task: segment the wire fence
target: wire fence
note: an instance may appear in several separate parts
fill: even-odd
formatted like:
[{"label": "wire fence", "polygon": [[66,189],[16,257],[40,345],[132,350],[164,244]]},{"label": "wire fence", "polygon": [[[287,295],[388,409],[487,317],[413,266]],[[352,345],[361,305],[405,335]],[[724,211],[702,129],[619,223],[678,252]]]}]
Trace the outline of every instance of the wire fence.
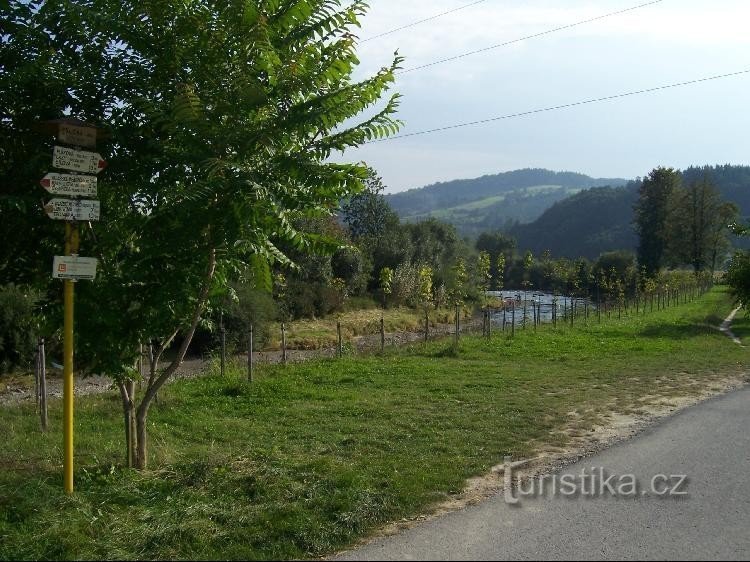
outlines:
[{"label": "wire fence", "polygon": [[[462,335],[479,334],[489,337],[498,332],[512,338],[517,331],[537,331],[543,326],[550,328],[591,324],[648,314],[691,302],[711,289],[712,283],[656,291],[649,293],[639,293],[629,297],[602,299],[531,292],[505,292],[501,295],[503,302],[502,306],[486,307],[469,316],[460,305],[456,307],[454,324],[430,324],[429,314],[425,316],[423,331],[397,332],[387,333],[383,318],[374,326],[369,326],[371,334],[345,340],[342,334],[341,323],[337,324],[337,344],[319,349],[290,349],[287,344],[285,323],[281,325],[281,349],[270,351],[257,351],[253,349],[252,326],[248,339],[248,349],[244,356],[247,363],[248,378],[252,380],[255,367],[262,364],[298,362],[316,358],[332,358],[356,355],[370,355],[385,352],[389,349],[407,344],[452,338],[457,343]],[[219,353],[222,375],[227,361],[225,339],[222,332],[222,345]]]}]

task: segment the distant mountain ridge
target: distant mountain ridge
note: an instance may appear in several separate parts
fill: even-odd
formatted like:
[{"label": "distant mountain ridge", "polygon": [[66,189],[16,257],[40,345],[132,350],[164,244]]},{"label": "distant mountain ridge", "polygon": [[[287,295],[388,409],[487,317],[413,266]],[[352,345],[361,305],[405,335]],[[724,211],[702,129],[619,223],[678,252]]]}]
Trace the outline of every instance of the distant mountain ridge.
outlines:
[{"label": "distant mountain ridge", "polygon": [[[634,217],[634,206],[640,181],[635,180],[620,188],[602,188],[585,190],[554,204],[532,223],[516,225],[508,232],[517,239],[519,251],[530,250],[537,255],[549,249],[554,256],[574,258],[581,257],[595,259],[603,252],[623,249],[635,251],[639,242],[633,225]],[[747,222],[750,215],[750,166],[738,165],[719,165],[715,166],[693,166],[682,171],[683,185],[707,176],[719,191],[723,198],[738,205],[742,221]],[[733,241],[737,247],[747,247],[750,241],[744,238]]]},{"label": "distant mountain ridge", "polygon": [[581,189],[604,186],[620,186],[627,183],[627,179],[615,178],[596,178],[573,172],[557,172],[544,169],[522,169],[469,179],[463,179],[441,182],[393,194],[387,194],[387,199],[396,212],[405,217],[429,213],[436,210],[448,208],[498,195],[521,188],[540,186],[556,186]]},{"label": "distant mountain ridge", "polygon": [[544,169],[524,169],[471,179],[464,179],[438,183],[386,196],[389,203],[403,220],[412,221],[433,217],[453,224],[461,235],[473,237],[484,231],[503,229],[515,223],[527,223],[536,219],[553,204],[584,189],[595,187],[624,185],[628,180],[617,178],[596,178],[573,172],[556,172]]}]

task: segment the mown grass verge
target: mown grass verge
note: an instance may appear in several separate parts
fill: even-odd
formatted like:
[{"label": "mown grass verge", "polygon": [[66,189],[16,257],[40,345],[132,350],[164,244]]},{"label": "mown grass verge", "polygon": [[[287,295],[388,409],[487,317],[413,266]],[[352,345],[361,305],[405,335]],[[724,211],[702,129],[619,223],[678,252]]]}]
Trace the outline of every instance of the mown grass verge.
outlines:
[{"label": "mown grass verge", "polygon": [[0,451],[0,559],[242,559],[314,557],[342,548],[388,521],[412,515],[461,490],[467,477],[483,473],[509,453],[523,458],[542,445],[564,445],[570,434],[559,430],[572,425],[582,432],[601,422],[609,410],[637,411],[645,396],[679,396],[743,370],[749,354],[715,329],[732,307],[727,294],[718,288],[701,300],[654,314],[568,328],[517,331],[515,340],[497,332],[491,342],[479,337],[464,337],[456,350],[448,340],[389,351],[386,355],[263,367],[253,385],[245,382],[239,365],[231,376],[177,381],[164,389],[150,415],[151,470],[141,473],[121,468],[123,427],[117,394],[77,398],[76,437],[76,494],[68,498],[61,492],[61,403],[51,403],[51,432],[40,434],[32,405],[4,406],[0,413],[4,444]]}]

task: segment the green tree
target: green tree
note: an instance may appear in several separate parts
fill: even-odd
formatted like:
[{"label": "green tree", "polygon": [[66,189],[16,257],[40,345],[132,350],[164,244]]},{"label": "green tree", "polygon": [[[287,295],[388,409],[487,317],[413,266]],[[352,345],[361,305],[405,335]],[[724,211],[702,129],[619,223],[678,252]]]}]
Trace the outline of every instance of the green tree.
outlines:
[{"label": "green tree", "polygon": [[426,324],[425,329],[425,340],[427,337],[427,333],[429,321],[429,313],[433,300],[433,271],[431,267],[427,266],[422,266],[419,270],[419,301],[425,315],[425,320]]},{"label": "green tree", "polygon": [[643,181],[639,189],[638,198],[634,208],[635,214],[635,228],[639,237],[638,252],[638,261],[640,266],[644,266],[648,275],[656,275],[662,266],[666,255],[668,239],[668,223],[671,199],[673,194],[680,186],[681,179],[679,172],[671,168],[658,167],[651,171]]},{"label": "green tree", "polygon": [[502,290],[504,286],[505,273],[506,269],[506,258],[504,253],[500,253],[496,259],[496,273],[497,271],[496,284],[497,290]]},{"label": "green tree", "polygon": [[433,274],[438,282],[443,282],[447,277],[449,271],[457,256],[466,254],[462,243],[452,225],[433,218],[428,219],[414,223],[404,223],[401,228],[407,235],[409,239],[409,246],[411,251],[410,258],[412,264],[428,264],[434,269]]},{"label": "green tree", "polygon": [[731,245],[729,236],[736,221],[739,215],[739,208],[735,203],[725,201],[718,206],[717,213],[717,218],[714,222],[709,233],[709,260],[710,270],[712,274],[720,267],[724,267],[726,263]]},{"label": "green tree", "polygon": [[35,307],[40,297],[35,292],[23,287],[10,284],[0,286],[0,375],[19,367],[27,368],[31,365],[39,327]]},{"label": "green tree", "polygon": [[380,290],[383,298],[383,308],[386,308],[388,296],[392,294],[393,290],[394,272],[391,268],[385,267],[380,270],[379,277]]},{"label": "green tree", "polygon": [[485,252],[480,252],[477,258],[476,270],[477,280],[477,287],[480,293],[480,300],[483,306],[486,302],[487,296],[487,291],[489,290],[492,278],[491,273],[491,259],[489,253]]},{"label": "green tree", "polygon": [[452,276],[449,287],[449,297],[453,305],[458,306],[463,304],[466,297],[466,286],[468,279],[468,274],[465,261],[459,257],[452,269]]},{"label": "green tree", "polygon": [[374,240],[379,240],[387,236],[399,223],[399,217],[386,200],[383,194],[384,186],[382,180],[374,169],[369,169],[365,184],[365,189],[344,200],[341,206],[341,218],[346,225],[353,240],[360,242]]},{"label": "green tree", "polygon": [[727,282],[733,294],[737,300],[744,305],[750,302],[750,254],[746,251],[740,251],[735,253],[729,266],[727,273]]},{"label": "green tree", "polygon": [[[615,251],[602,253],[593,265],[594,274],[596,278],[600,278],[600,273],[614,271],[617,277],[624,278],[631,267],[635,267],[635,257],[632,252],[624,250],[619,251]],[[645,265],[642,269],[645,275]]]},{"label": "green tree", "polygon": [[[78,284],[79,355],[95,371],[109,374],[117,379],[126,411],[137,423],[131,446],[136,467],[147,466],[147,413],[158,391],[179,367],[202,316],[216,298],[222,298],[231,279],[250,266],[264,286],[270,286],[270,264],[291,264],[280,246],[286,244],[310,253],[332,251],[336,244],[294,226],[299,218],[331,215],[341,200],[362,189],[369,170],[362,164],[337,164],[326,160],[330,154],[397,131],[399,123],[392,118],[398,101],[395,95],[365,118],[363,112],[381,100],[392,83],[399,58],[369,78],[355,83],[351,76],[358,62],[352,32],[367,8],[365,2],[336,0],[192,2],[173,1],[93,0],[87,3],[52,0],[38,4],[13,1],[0,8],[4,29],[0,86],[2,143],[0,176],[18,188],[9,194],[25,211],[17,214],[18,232],[4,243],[12,245],[22,237],[43,238],[42,249],[58,243],[60,225],[22,227],[39,224],[38,194],[23,195],[47,170],[52,143],[31,131],[38,120],[69,115],[106,126],[110,140],[100,150],[111,163],[99,189],[105,221],[86,230],[82,250],[101,257],[101,274],[95,283]],[[140,403],[128,390],[139,343],[152,338],[158,340],[156,359],[177,337],[181,341],[174,360],[162,371],[152,368]],[[48,271],[52,250],[44,258],[31,251],[23,260],[32,278]],[[24,241],[19,249],[34,245]]]},{"label": "green tree", "polygon": [[531,277],[531,270],[534,263],[534,259],[533,255],[531,251],[527,251],[524,256],[523,261],[523,279],[522,284],[526,291],[532,286]]},{"label": "green tree", "polygon": [[673,194],[672,210],[670,214],[668,246],[669,258],[673,265],[690,264],[696,272],[715,268],[719,253],[727,250],[730,225],[737,218],[738,210],[735,204],[724,202],[708,176],[704,175],[700,180],[693,180],[686,187],[677,189]]},{"label": "green tree", "polygon": [[[735,251],[728,268],[726,279],[730,289],[736,300],[744,305],[747,313],[747,303],[750,303],[750,251],[745,250]],[[750,225],[744,224],[735,224],[731,226],[734,234],[741,237],[746,237],[750,236]]]},{"label": "green tree", "polygon": [[501,289],[503,284],[502,276],[498,270],[497,266],[501,255],[508,261],[512,261],[517,244],[515,239],[499,232],[483,232],[477,239],[475,246],[478,251],[488,253],[492,264],[491,275],[496,288]]},{"label": "green tree", "polygon": [[432,282],[433,271],[431,267],[427,266],[422,266],[419,270],[419,298],[423,306],[428,307],[433,297],[433,280]]}]

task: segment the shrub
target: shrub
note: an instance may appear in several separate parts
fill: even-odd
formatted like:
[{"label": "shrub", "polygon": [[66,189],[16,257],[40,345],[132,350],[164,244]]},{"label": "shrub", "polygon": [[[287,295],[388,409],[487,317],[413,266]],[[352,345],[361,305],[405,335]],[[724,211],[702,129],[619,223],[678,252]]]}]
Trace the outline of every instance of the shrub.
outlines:
[{"label": "shrub", "polygon": [[35,348],[35,344],[38,333],[38,319],[35,313],[36,305],[39,298],[35,292],[9,283],[9,285],[0,286],[0,375],[17,368],[27,368],[32,364]]},{"label": "shrub", "polygon": [[392,286],[392,301],[396,306],[405,305],[413,307],[417,306],[420,301],[420,283],[419,267],[407,264],[402,264],[397,267],[393,275]]},{"label": "shrub", "polygon": [[271,337],[271,323],[278,318],[278,308],[271,294],[245,286],[235,287],[238,300],[231,305],[229,313],[225,318],[228,345],[232,345],[236,349],[243,350],[247,348],[250,326],[253,326],[254,349],[258,349],[266,345]]},{"label": "shrub", "polygon": [[316,313],[316,304],[315,306],[316,293],[313,286],[309,283],[293,279],[288,282],[285,298],[285,306],[288,313],[289,319],[308,318],[313,318]]},{"label": "shrub", "polygon": [[750,302],[750,254],[743,251],[735,254],[728,269],[726,276],[726,280],[732,293],[739,302],[745,304]]}]

